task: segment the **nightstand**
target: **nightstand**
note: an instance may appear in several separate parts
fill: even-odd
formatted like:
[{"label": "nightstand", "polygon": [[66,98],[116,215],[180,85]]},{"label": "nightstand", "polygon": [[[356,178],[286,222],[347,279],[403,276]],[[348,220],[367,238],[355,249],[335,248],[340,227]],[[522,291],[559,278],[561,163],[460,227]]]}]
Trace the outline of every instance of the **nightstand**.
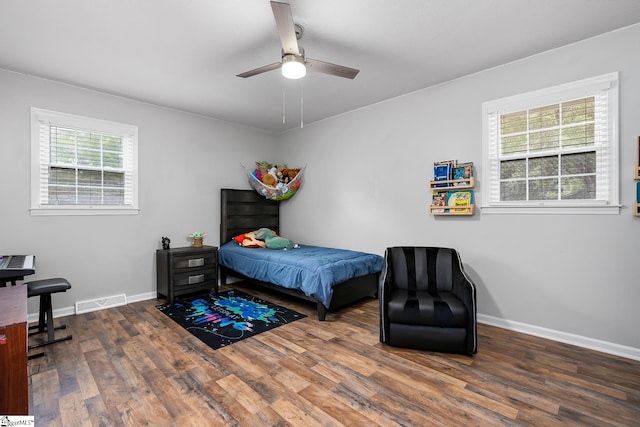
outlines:
[{"label": "nightstand", "polygon": [[166,297],[168,303],[172,303],[175,297],[188,294],[209,292],[212,288],[218,294],[218,278],[217,247],[209,246],[204,246],[199,248],[191,247],[186,247],[170,249],[160,249],[156,251],[157,275],[157,298]]}]

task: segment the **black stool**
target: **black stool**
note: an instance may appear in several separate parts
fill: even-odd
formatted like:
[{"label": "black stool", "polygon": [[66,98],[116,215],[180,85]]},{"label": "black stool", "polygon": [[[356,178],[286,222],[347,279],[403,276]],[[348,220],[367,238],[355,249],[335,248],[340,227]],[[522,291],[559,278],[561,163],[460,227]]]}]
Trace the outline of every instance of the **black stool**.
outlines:
[{"label": "black stool", "polygon": [[[37,329],[37,331],[29,333],[29,336],[47,332],[47,341],[29,346],[29,349],[37,348],[63,341],[72,339],[71,335],[55,339],[55,330],[65,329],[67,325],[54,326],[52,311],[52,302],[51,297],[52,293],[65,292],[72,287],[66,279],[60,278],[47,279],[27,282],[27,295],[30,297],[40,296],[39,307],[39,320],[37,325],[28,327],[30,330]],[[39,353],[28,357],[31,359],[43,356],[45,353]]]}]

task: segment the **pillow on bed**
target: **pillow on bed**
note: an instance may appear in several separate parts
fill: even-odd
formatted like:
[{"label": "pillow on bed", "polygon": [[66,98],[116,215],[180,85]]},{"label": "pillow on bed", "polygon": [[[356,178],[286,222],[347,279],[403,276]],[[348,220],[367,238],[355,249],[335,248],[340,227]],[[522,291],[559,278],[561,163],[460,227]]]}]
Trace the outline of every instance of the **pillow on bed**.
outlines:
[{"label": "pillow on bed", "polygon": [[255,238],[255,231],[247,233],[232,237],[232,240],[236,241],[239,245],[244,247],[251,248],[261,248],[265,247],[265,242]]}]

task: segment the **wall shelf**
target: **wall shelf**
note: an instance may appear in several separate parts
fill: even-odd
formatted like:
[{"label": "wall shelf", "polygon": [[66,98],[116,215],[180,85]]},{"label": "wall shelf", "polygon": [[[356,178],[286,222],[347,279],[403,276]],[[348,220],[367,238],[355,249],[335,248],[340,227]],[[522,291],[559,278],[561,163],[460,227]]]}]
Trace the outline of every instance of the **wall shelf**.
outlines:
[{"label": "wall shelf", "polygon": [[463,208],[451,206],[437,206],[431,205],[429,210],[432,215],[449,215],[453,216],[455,215],[459,216],[464,215],[474,215],[475,211],[475,204],[470,205]]},{"label": "wall shelf", "polygon": [[[640,180],[640,137],[638,137],[638,140],[636,157],[635,174],[635,178],[636,180]],[[636,201],[640,203],[640,200]]]},{"label": "wall shelf", "polygon": [[430,181],[430,189],[434,191],[441,191],[455,189],[472,189],[475,185],[475,180],[473,176],[469,178],[453,180]]},{"label": "wall shelf", "polygon": [[[429,214],[437,216],[469,216],[475,214],[475,206],[472,202],[474,201],[473,190],[475,184],[475,180],[473,176],[460,179],[438,180],[433,180],[429,182],[429,186],[432,193],[432,203],[429,207]],[[455,204],[461,202],[460,206]],[[461,193],[455,194],[457,192]]]}]

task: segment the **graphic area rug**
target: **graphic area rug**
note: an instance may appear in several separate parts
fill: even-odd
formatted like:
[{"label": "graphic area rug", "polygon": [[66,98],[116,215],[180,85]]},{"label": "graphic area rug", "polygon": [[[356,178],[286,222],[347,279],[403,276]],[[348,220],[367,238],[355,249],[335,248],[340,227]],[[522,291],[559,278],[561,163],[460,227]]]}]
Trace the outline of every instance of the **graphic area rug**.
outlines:
[{"label": "graphic area rug", "polygon": [[237,290],[230,290],[221,293],[195,297],[155,306],[161,311],[196,337],[214,349],[220,348],[283,325],[306,317],[305,315],[278,305],[263,300]]}]

